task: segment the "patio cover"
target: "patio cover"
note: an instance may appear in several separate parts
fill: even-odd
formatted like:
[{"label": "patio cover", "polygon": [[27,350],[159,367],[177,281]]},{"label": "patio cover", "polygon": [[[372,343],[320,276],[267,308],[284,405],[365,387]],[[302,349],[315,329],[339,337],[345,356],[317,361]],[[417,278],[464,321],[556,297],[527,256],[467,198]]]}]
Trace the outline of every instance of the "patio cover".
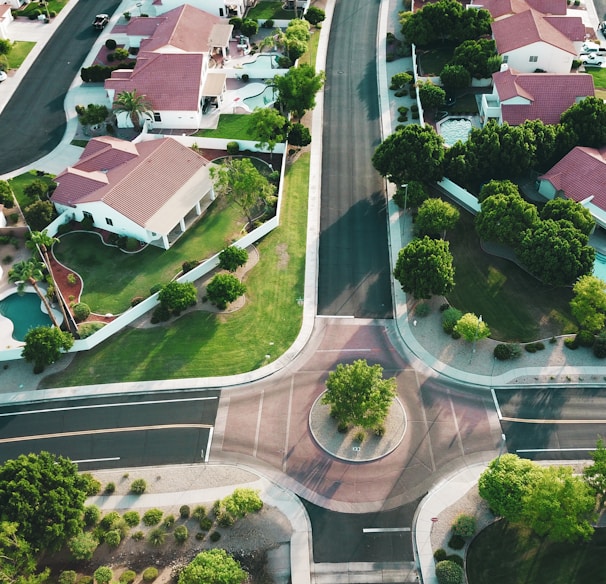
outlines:
[{"label": "patio cover", "polygon": [[231,38],[234,26],[230,24],[215,24],[212,29],[208,42],[211,47],[227,47]]},{"label": "patio cover", "polygon": [[218,97],[222,96],[226,86],[226,73],[216,73],[208,73],[202,89],[202,95],[206,97]]}]

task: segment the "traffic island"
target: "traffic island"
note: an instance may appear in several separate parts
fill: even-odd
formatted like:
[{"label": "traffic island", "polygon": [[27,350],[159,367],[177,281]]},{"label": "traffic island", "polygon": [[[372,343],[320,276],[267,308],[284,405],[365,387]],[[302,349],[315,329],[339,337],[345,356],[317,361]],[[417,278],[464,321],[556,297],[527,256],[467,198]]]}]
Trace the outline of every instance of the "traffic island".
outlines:
[{"label": "traffic island", "polygon": [[343,433],[339,431],[337,421],[330,416],[330,405],[321,404],[325,391],[315,401],[310,411],[309,418],[309,426],[312,436],[319,447],[329,454],[342,461],[355,463],[370,462],[378,460],[390,454],[399,446],[403,439],[407,428],[407,418],[405,410],[398,398],[394,399],[384,423],[384,433],[380,436],[376,435],[371,431],[365,431],[359,427],[352,427]]}]

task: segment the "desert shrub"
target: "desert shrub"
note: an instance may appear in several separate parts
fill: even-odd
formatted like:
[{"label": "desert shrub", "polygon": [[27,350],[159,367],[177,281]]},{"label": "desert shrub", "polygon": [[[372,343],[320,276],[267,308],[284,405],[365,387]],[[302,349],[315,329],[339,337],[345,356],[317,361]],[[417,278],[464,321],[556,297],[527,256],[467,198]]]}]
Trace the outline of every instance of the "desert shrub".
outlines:
[{"label": "desert shrub", "polygon": [[104,531],[108,531],[116,527],[121,518],[120,514],[116,511],[111,511],[101,519],[100,524],[100,528]]},{"label": "desert shrub", "polygon": [[204,517],[204,518],[200,520],[200,529],[206,532],[210,530],[212,526],[213,522],[209,517]]},{"label": "desert shrub", "polygon": [[473,516],[466,514],[459,514],[455,519],[451,527],[453,534],[463,537],[469,537],[473,536],[476,530],[476,520]]},{"label": "desert shrub", "polygon": [[451,307],[443,311],[441,319],[442,321],[442,327],[445,333],[452,334],[454,330],[454,327],[463,315],[462,311],[453,307]]},{"label": "desert shrub", "polygon": [[104,540],[107,545],[111,548],[117,548],[122,540],[121,534],[119,529],[115,529],[107,532],[104,536]]},{"label": "desert shrub", "polygon": [[196,540],[200,541],[204,540],[206,536],[206,532],[203,532],[201,531],[196,533],[195,538]]},{"label": "desert shrub", "polygon": [[188,260],[182,263],[182,273],[184,274],[191,271],[193,269],[199,265],[199,262],[196,260]]},{"label": "desert shrub", "polygon": [[163,514],[162,510],[156,508],[150,509],[144,513],[142,520],[144,525],[151,526],[158,525],[161,521]]},{"label": "desert shrub", "polygon": [[439,548],[434,552],[433,556],[436,563],[437,563],[446,559],[448,555],[446,551],[442,548]]},{"label": "desert shrub", "polygon": [[107,494],[111,494],[115,492],[116,487],[115,483],[111,482],[108,482],[105,488],[105,493]]},{"label": "desert shrub", "polygon": [[564,346],[568,348],[568,349],[575,350],[579,347],[576,337],[572,338],[573,337],[568,337],[564,339]]},{"label": "desert shrub", "polygon": [[91,532],[81,532],[80,534],[71,539],[68,543],[68,547],[73,557],[77,560],[89,560],[91,559],[96,548],[98,547],[99,543],[96,537]]},{"label": "desert shrub", "polygon": [[86,575],[82,575],[84,576],[80,576],[77,581],[77,584],[93,584],[93,580],[92,576]]},{"label": "desert shrub", "polygon": [[77,573],[72,570],[68,570],[61,572],[57,580],[58,584],[75,584],[77,579]]},{"label": "desert shrub", "polygon": [[161,528],[155,528],[149,533],[148,540],[151,545],[158,547],[164,544],[166,536],[166,531]]},{"label": "desert shrub", "polygon": [[99,520],[100,516],[100,512],[99,508],[95,505],[91,505],[84,508],[84,512],[83,516],[84,524],[89,527],[96,525]]},{"label": "desert shrub", "polygon": [[94,579],[97,584],[109,584],[113,577],[113,573],[110,567],[105,566],[101,566],[96,569],[93,575]]},{"label": "desert shrub", "polygon": [[221,536],[220,532],[216,531],[215,531],[211,533],[209,537],[212,543],[213,542],[214,543],[220,540]]},{"label": "desert shrub", "polygon": [[91,312],[90,308],[87,303],[80,302],[74,305],[73,310],[74,317],[77,322],[81,322],[87,319]]},{"label": "desert shrub", "polygon": [[142,577],[143,581],[147,583],[152,582],[158,577],[158,569],[155,567],[149,567],[144,570]]},{"label": "desert shrub", "polygon": [[581,330],[577,333],[576,338],[577,344],[582,347],[592,347],[594,343],[595,339],[594,335],[591,331],[585,330]]},{"label": "desert shrub", "polygon": [[126,570],[120,575],[119,579],[119,583],[122,584],[130,584],[134,581],[136,577],[136,573],[132,570]]},{"label": "desert shrub", "polygon": [[143,479],[135,479],[131,484],[130,488],[130,492],[134,494],[142,494],[146,491],[147,485],[145,480]]},{"label": "desert shrub", "polygon": [[601,332],[596,336],[593,347],[593,351],[594,355],[598,358],[606,358],[606,332]]},{"label": "desert shrub", "polygon": [[101,488],[101,482],[94,477],[91,473],[83,473],[82,477],[86,482],[85,488],[87,496],[92,496],[96,495],[100,492]]},{"label": "desert shrub", "polygon": [[493,351],[493,354],[495,358],[502,361],[511,359],[519,357],[521,353],[521,350],[519,345],[515,343],[501,343],[496,346]]},{"label": "desert shrub", "polygon": [[105,47],[109,50],[115,50],[117,46],[117,44],[115,40],[110,38],[105,41]]},{"label": "desert shrub", "polygon": [[461,567],[455,563],[447,560],[439,562],[436,566],[436,577],[439,584],[461,584],[463,581],[464,573]]},{"label": "desert shrub", "polygon": [[193,511],[192,513],[192,517],[198,521],[200,521],[206,517],[206,510],[204,506],[196,506]]},{"label": "desert shrub", "polygon": [[448,545],[451,549],[456,550],[462,549],[465,545],[465,541],[463,537],[459,535],[455,534],[454,535],[453,534],[448,542]]},{"label": "desert shrub", "polygon": [[417,305],[415,309],[415,315],[421,318],[428,316],[430,314],[431,310],[430,304],[426,302],[422,302]]},{"label": "desert shrub", "polygon": [[448,561],[454,562],[462,568],[464,568],[464,558],[459,555],[455,554],[451,554],[444,558]]},{"label": "desert shrub", "polygon": [[363,431],[359,431],[355,433],[354,439],[355,441],[361,443],[365,440],[366,436],[366,433]]},{"label": "desert shrub", "polygon": [[143,531],[139,530],[132,534],[132,539],[134,539],[136,541],[141,541],[145,539],[145,535]]},{"label": "desert shrub", "polygon": [[187,527],[184,525],[180,525],[175,528],[174,535],[176,541],[181,544],[185,542],[188,538],[189,537],[189,533]]},{"label": "desert shrub", "polygon": [[231,141],[227,143],[226,148],[228,154],[231,155],[235,155],[239,153],[240,149],[239,143],[235,141]]},{"label": "desert shrub", "polygon": [[133,527],[137,526],[140,522],[140,514],[136,511],[128,511],[123,514],[123,519],[129,527]]},{"label": "desert shrub", "polygon": [[175,516],[171,514],[166,516],[165,515],[162,525],[166,530],[170,530],[174,525],[175,521]]},{"label": "desert shrub", "polygon": [[187,505],[182,505],[179,510],[180,517],[183,519],[186,519],[190,517],[190,507]]}]

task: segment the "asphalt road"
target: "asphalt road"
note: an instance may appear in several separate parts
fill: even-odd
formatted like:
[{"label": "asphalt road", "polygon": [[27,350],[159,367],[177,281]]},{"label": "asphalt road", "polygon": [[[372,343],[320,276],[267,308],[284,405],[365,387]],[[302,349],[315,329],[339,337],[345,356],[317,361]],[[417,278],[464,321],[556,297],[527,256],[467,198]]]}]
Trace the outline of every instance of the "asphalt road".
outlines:
[{"label": "asphalt road", "polygon": [[0,462],[16,457],[20,454],[45,450],[66,456],[79,463],[81,469],[89,469],[202,462],[209,448],[210,430],[214,423],[219,401],[219,391],[195,391],[191,392],[170,392],[152,396],[143,395],[63,401],[14,407],[0,408]]},{"label": "asphalt road", "polygon": [[507,451],[536,460],[568,460],[587,459],[589,452],[595,447],[598,436],[606,436],[606,391],[603,387],[589,388],[566,388],[559,387],[528,390],[495,390],[495,395],[499,404],[502,428],[507,438]]},{"label": "asphalt road", "polygon": [[0,175],[33,162],[49,153],[58,145],[64,134],[66,122],[64,107],[65,96],[74,79],[79,73],[82,64],[99,34],[91,25],[95,15],[101,12],[112,14],[119,5],[119,1],[83,1],[77,3],[55,33],[27,73],[0,116]]},{"label": "asphalt road", "polygon": [[380,142],[380,135],[376,60],[376,41],[379,0],[337,0],[333,18],[327,58],[324,110],[323,157],[319,256],[318,313],[322,315],[354,316],[365,318],[392,318],[386,210],[383,183],[371,164],[371,157]]}]

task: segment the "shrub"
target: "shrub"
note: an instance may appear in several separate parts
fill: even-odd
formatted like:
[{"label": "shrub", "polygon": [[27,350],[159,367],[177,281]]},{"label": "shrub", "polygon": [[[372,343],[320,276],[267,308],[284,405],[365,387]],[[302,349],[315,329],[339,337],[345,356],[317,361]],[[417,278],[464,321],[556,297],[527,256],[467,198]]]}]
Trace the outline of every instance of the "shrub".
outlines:
[{"label": "shrub", "polygon": [[270,29],[274,27],[274,21],[271,19],[267,19],[263,24],[263,28],[267,28]]},{"label": "shrub", "polygon": [[216,274],[208,284],[206,290],[207,296],[210,302],[214,304],[220,309],[225,309],[229,303],[234,301],[246,292],[246,286],[235,276],[231,274]]},{"label": "shrub", "polygon": [[120,530],[115,529],[107,532],[104,536],[104,540],[107,545],[111,548],[117,548],[119,545],[122,539]]},{"label": "shrub", "polygon": [[606,332],[601,332],[596,336],[593,348],[594,355],[598,358],[606,358]]},{"label": "shrub", "polygon": [[115,61],[115,57],[116,58],[114,53],[109,53],[106,55],[106,59],[109,63],[113,63]]},{"label": "shrub", "polygon": [[149,533],[148,540],[151,545],[158,547],[164,544],[166,536],[166,531],[161,528],[155,528]]},{"label": "shrub", "polygon": [[114,53],[116,60],[121,61],[127,59],[129,55],[129,51],[127,49],[123,48],[117,48]]},{"label": "shrub", "polygon": [[585,330],[581,330],[577,333],[576,338],[577,344],[582,347],[592,347],[594,343],[595,339],[594,335],[591,331]]},{"label": "shrub", "polygon": [[99,520],[100,516],[100,511],[98,507],[94,505],[91,505],[84,508],[84,512],[83,517],[85,526],[90,527],[96,525]]},{"label": "shrub", "polygon": [[536,352],[536,348],[534,344],[535,343],[529,343],[525,345],[525,350],[530,353],[534,353]]},{"label": "shrub", "polygon": [[182,505],[179,510],[180,517],[183,519],[186,519],[190,517],[190,507],[187,505]]},{"label": "shrub", "polygon": [[131,484],[130,488],[130,492],[134,494],[142,494],[146,491],[147,485],[145,480],[143,479],[135,479]]},{"label": "shrub", "polygon": [[161,521],[163,514],[162,510],[156,508],[150,509],[144,513],[142,520],[144,525],[151,526],[158,525]]},{"label": "shrub", "polygon": [[175,522],[175,518],[174,515],[170,514],[170,515],[165,516],[164,521],[163,519],[162,525],[164,529],[169,530],[173,527]]},{"label": "shrub", "polygon": [[120,584],[130,584],[134,581],[136,577],[136,573],[132,570],[126,570],[120,575],[119,580]]},{"label": "shrub", "polygon": [[237,268],[244,265],[248,259],[248,255],[247,250],[236,246],[229,246],[221,251],[219,255],[219,267],[234,273],[237,269]]},{"label": "shrub", "polygon": [[182,263],[182,273],[184,274],[189,272],[200,264],[197,260],[189,260]]},{"label": "shrub", "polygon": [[109,50],[115,50],[117,46],[117,44],[115,40],[110,38],[105,41],[105,47]]},{"label": "shrub", "polygon": [[205,517],[200,520],[200,528],[201,530],[206,532],[210,531],[211,528],[213,523],[211,519],[209,517]]},{"label": "shrub", "polygon": [[239,153],[240,149],[239,143],[235,141],[231,141],[227,143],[226,148],[228,154],[231,155],[235,155]]},{"label": "shrub", "polygon": [[111,482],[107,484],[105,488],[105,493],[107,494],[111,494],[115,492],[116,487],[115,483]]},{"label": "shrub", "polygon": [[463,315],[462,311],[453,307],[450,307],[443,312],[441,317],[442,323],[442,327],[445,333],[452,334],[455,326],[460,319]]},{"label": "shrub", "polygon": [[133,527],[137,526],[140,522],[140,514],[136,511],[128,511],[123,514],[123,518],[125,522],[129,527]]},{"label": "shrub", "polygon": [[428,302],[422,302],[417,305],[415,309],[415,315],[421,318],[423,318],[429,315],[431,311],[431,308]]},{"label": "shrub", "polygon": [[104,531],[108,531],[114,528],[121,519],[120,514],[116,511],[111,511],[101,519],[100,524],[100,528]]},{"label": "shrub", "polygon": [[90,308],[87,303],[79,302],[73,306],[73,312],[76,322],[81,322],[87,319],[91,312]]},{"label": "shrub", "polygon": [[448,561],[454,562],[462,568],[464,568],[464,558],[459,555],[455,554],[451,554],[444,558]]},{"label": "shrub", "polygon": [[153,312],[150,320],[152,324],[156,324],[160,322],[165,322],[170,319],[170,310],[165,306],[160,304],[155,308]]},{"label": "shrub", "polygon": [[476,520],[473,516],[466,514],[459,514],[455,519],[451,527],[453,534],[463,537],[469,537],[473,536],[476,530]]},{"label": "shrub", "polygon": [[317,26],[321,22],[325,21],[325,11],[321,9],[314,6],[309,7],[304,16],[305,19],[313,26]]},{"label": "shrub", "polygon": [[78,578],[77,583],[78,584],[91,584],[93,583],[93,579],[92,576],[85,575]]},{"label": "shrub", "polygon": [[130,303],[131,307],[134,307],[141,303],[144,299],[144,297],[140,296],[136,296],[132,298]]},{"label": "shrub", "polygon": [[354,439],[355,441],[361,443],[365,440],[366,436],[366,433],[362,431],[359,431],[355,433]]},{"label": "shrub", "polygon": [[282,55],[278,57],[278,64],[279,68],[283,69],[287,69],[291,67],[292,67],[293,63],[289,56],[285,55]]},{"label": "shrub", "polygon": [[158,571],[156,567],[149,567],[144,570],[142,577],[143,581],[149,583],[149,582],[153,582],[158,576]]},{"label": "shrub", "polygon": [[445,560],[440,562],[436,566],[436,577],[439,584],[461,584],[463,581],[464,573],[462,567],[451,561]]},{"label": "shrub", "polygon": [[92,533],[86,532],[82,532],[70,540],[68,544],[68,547],[73,557],[77,560],[90,560],[99,544],[98,540]]},{"label": "shrub", "polygon": [[140,530],[135,532],[132,535],[132,539],[134,539],[136,541],[141,541],[145,539],[145,535],[143,531]]},{"label": "shrub", "polygon": [[514,343],[502,343],[497,345],[494,349],[493,354],[495,358],[502,361],[511,359],[519,357],[521,354],[521,350],[519,345]]},{"label": "shrub", "polygon": [[158,284],[153,285],[150,289],[150,295],[153,295],[157,293],[162,289],[163,285],[158,283]]},{"label": "shrub", "polygon": [[204,532],[197,532],[195,538],[196,540],[201,541],[205,539],[206,535],[206,533]]},{"label": "shrub", "polygon": [[100,492],[101,488],[101,482],[94,477],[91,473],[85,473],[81,476],[86,482],[85,488],[87,496],[92,496],[96,495]]},{"label": "shrub", "polygon": [[124,247],[126,251],[133,252],[138,250],[140,246],[140,241],[135,238],[131,237],[127,237],[124,242]]},{"label": "shrub", "polygon": [[188,538],[189,537],[189,533],[187,527],[184,525],[180,525],[175,528],[174,535],[176,541],[180,544],[184,543]]},{"label": "shrub", "polygon": [[537,351],[541,351],[545,349],[545,346],[543,342],[535,342],[534,344]]},{"label": "shrub", "polygon": [[446,551],[442,548],[439,548],[434,552],[433,556],[436,563],[437,563],[446,559],[448,555]]},{"label": "shrub", "polygon": [[215,531],[211,533],[209,537],[212,543],[218,542],[221,537],[221,536],[220,532],[216,531]]},{"label": "shrub", "polygon": [[459,535],[453,534],[455,535],[452,535],[448,543],[448,545],[451,549],[456,550],[462,549],[465,545],[465,541],[464,538]]},{"label": "shrub", "polygon": [[77,579],[77,575],[75,571],[71,570],[68,570],[61,572],[58,578],[58,584],[75,584]]},{"label": "shrub", "polygon": [[564,339],[564,344],[568,349],[575,350],[579,347],[576,337],[573,338],[569,337]]},{"label": "shrub", "polygon": [[110,567],[105,566],[101,566],[96,569],[93,575],[94,579],[97,584],[109,584],[113,577],[113,573]]},{"label": "shrub", "polygon": [[192,514],[192,517],[198,521],[200,521],[206,517],[206,510],[204,506],[196,506]]}]

